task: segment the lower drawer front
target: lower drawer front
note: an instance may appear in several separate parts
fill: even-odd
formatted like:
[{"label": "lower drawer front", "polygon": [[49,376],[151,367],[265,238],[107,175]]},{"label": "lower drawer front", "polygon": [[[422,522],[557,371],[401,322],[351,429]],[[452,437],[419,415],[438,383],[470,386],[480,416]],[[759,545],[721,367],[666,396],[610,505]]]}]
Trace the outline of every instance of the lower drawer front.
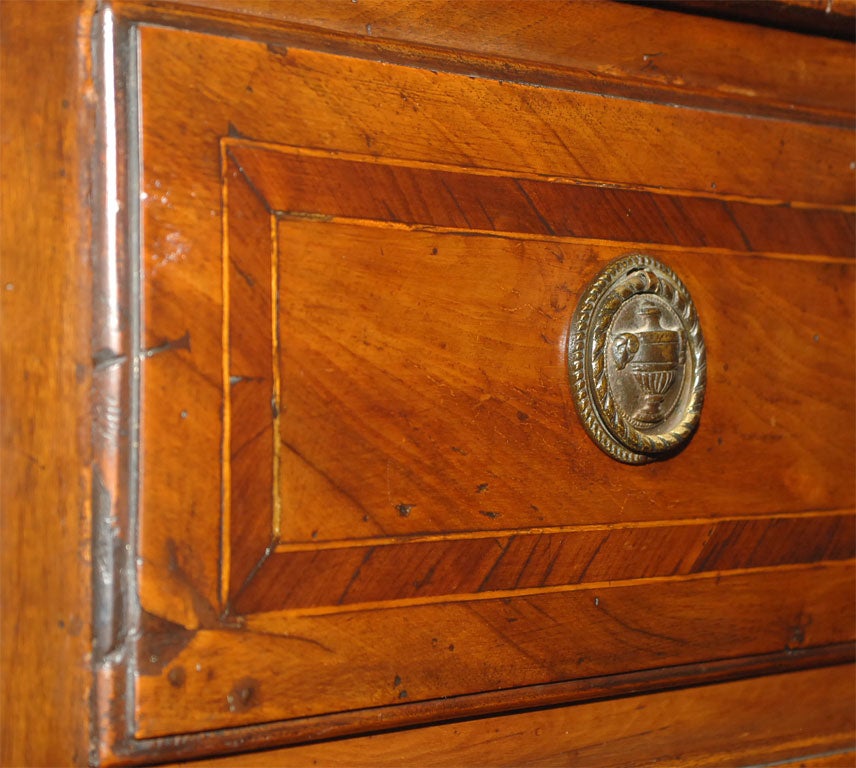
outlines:
[{"label": "lower drawer front", "polygon": [[809,768],[852,768],[856,759],[854,751],[854,669],[850,665],[727,683],[495,717],[297,747],[192,763],[213,768],[287,765],[293,767],[323,765],[332,768],[378,768],[412,763],[422,766],[453,766],[584,765],[599,768],[666,764],[672,766],[748,766],[793,763]]}]

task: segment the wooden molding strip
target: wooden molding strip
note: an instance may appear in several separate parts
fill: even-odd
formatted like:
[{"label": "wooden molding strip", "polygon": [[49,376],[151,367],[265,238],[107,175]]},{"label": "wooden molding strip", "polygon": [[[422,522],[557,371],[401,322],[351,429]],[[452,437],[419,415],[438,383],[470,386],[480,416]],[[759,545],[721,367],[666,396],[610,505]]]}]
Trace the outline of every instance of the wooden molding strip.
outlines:
[{"label": "wooden molding strip", "polygon": [[353,4],[225,0],[213,3],[203,0],[163,3],[121,0],[114,3],[117,15],[127,20],[248,37],[277,44],[312,46],[319,50],[518,81],[714,109],[850,125],[856,104],[853,91],[853,46],[844,41],[823,39],[620,3],[578,1],[566,7],[550,2],[505,2],[491,7],[490,23],[497,32],[488,38],[473,36],[472,29],[484,25],[484,3],[435,0],[414,3],[371,0]]},{"label": "wooden molding strip", "polygon": [[114,742],[102,745],[102,766],[121,766],[144,765],[162,761],[230,754],[269,747],[341,737],[359,733],[387,731],[399,727],[467,718],[587,701],[730,681],[745,677],[753,677],[846,664],[856,660],[856,647],[849,642],[830,646],[666,668],[566,682],[403,704],[393,707],[372,708],[320,717],[300,718],[274,723],[171,737],[138,740],[121,733],[113,733]]}]

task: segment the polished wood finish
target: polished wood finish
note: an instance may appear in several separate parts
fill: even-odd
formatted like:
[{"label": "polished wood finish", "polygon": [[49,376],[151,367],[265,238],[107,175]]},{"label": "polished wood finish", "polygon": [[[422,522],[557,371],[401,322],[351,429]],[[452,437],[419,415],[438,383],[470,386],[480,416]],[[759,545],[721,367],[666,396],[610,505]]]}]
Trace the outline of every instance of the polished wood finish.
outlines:
[{"label": "polished wood finish", "polygon": [[646,766],[650,765],[689,766],[799,765],[814,768],[853,765],[854,710],[840,708],[835,702],[854,700],[854,670],[850,667],[824,669],[615,700],[501,716],[391,733],[193,763],[205,768],[224,766],[340,766],[351,768],[408,765],[433,766],[461,765],[496,766]]},{"label": "polished wood finish", "polygon": [[[345,709],[367,723],[379,708],[413,702],[420,719],[445,711],[444,697],[488,697],[495,691],[641,673],[658,667],[686,669],[709,660],[774,655],[852,641],[853,464],[856,451],[850,399],[840,382],[853,381],[851,133],[832,122],[744,114],[605,97],[592,90],[545,88],[445,69],[374,62],[362,39],[336,52],[157,27],[128,27],[128,98],[138,99],[140,136],[141,308],[139,588],[143,631],[135,646],[134,737],[150,741],[211,729],[316,718]],[[568,391],[564,344],[575,298],[606,261],[638,248],[667,261],[684,276],[701,315],[711,359],[711,387],[702,427],[689,448],[671,461],[633,472],[602,455],[578,426]],[[269,738],[297,739],[306,731],[284,726]]]},{"label": "polished wood finish", "polygon": [[[240,628],[160,631],[153,624],[138,648],[143,659],[137,690],[137,733],[144,737],[310,715],[466,695],[477,692],[702,662],[712,657],[736,658],[853,640],[852,565],[778,570],[694,579],[649,580],[584,588],[451,600],[431,604],[369,605],[351,611],[287,612],[243,618]],[[230,699],[241,698],[242,705],[227,706]]]},{"label": "polished wood finish", "polygon": [[[852,85],[851,46],[846,43],[683,14],[665,13],[638,5],[624,4],[618,14],[610,4],[594,0],[574,0],[572,13],[557,13],[553,0],[494,3],[488,10],[480,0],[460,0],[451,7],[442,0],[422,0],[418,3],[363,0],[357,3],[318,3],[313,0],[298,0],[286,3],[270,0],[193,0],[174,9],[177,23],[234,24],[259,36],[273,23],[279,36],[325,30],[324,46],[334,49],[354,46],[356,41],[383,59],[441,57],[445,68],[490,67],[499,57],[503,75],[536,82],[556,78],[582,83],[587,91],[595,82],[599,91],[630,95],[653,91],[663,100],[735,107],[748,112],[777,112],[847,120],[856,106]],[[475,36],[472,31],[490,26],[501,33]],[[848,9],[850,0],[830,0],[835,10]],[[237,20],[226,15],[237,8],[250,17]],[[159,3],[157,13],[168,11]]]},{"label": "polished wood finish", "polygon": [[[854,350],[853,47],[845,43],[612,3],[497,4],[488,15],[492,35],[472,35],[486,23],[481,3],[112,3],[64,8],[49,22],[27,22],[21,5],[4,6],[3,321],[24,330],[3,336],[3,761],[85,763],[140,764],[304,743],[243,760],[308,761],[394,763],[411,754],[427,764],[459,762],[461,755],[505,762],[619,764],[629,753],[697,765],[733,757],[841,761],[853,745],[854,605]],[[571,315],[586,284],[610,259],[642,250],[675,267],[693,294],[708,345],[709,393],[698,434],[679,456],[647,467],[619,466],[593,446],[576,418],[568,384],[566,344]],[[462,719],[467,722],[365,737],[359,734]],[[63,61],[63,77],[47,75],[42,48]],[[748,740],[737,727],[743,716],[759,730]]]},{"label": "polished wood finish", "polygon": [[[845,397],[810,446],[797,426],[771,422],[769,431],[727,449],[720,441],[728,428],[709,433],[711,445],[688,453],[678,473],[626,478],[620,510],[611,507],[597,490],[622,472],[604,459],[580,495],[553,469],[560,458],[575,468],[579,448],[593,455],[586,436],[569,434],[562,350],[556,348],[568,322],[564,292],[578,292],[583,283],[565,263],[586,264],[590,250],[560,240],[592,220],[584,216],[610,204],[612,193],[595,200],[569,226],[567,213],[579,188],[534,182],[278,153],[230,141],[226,150],[229,191],[229,288],[232,515],[243,522],[233,527],[229,567],[230,610],[257,612],[280,608],[278,584],[286,586],[289,608],[444,595],[450,591],[490,592],[583,582],[851,557],[853,524],[850,514],[775,519],[776,540],[790,552],[722,547],[737,536],[767,536],[769,522],[744,520],[647,527],[639,519],[753,514],[835,504],[849,493],[847,479],[834,472],[828,500],[793,498],[785,474],[810,455],[818,465],[833,467],[853,453],[853,446],[823,440],[848,412]],[[714,316],[730,317],[735,326],[718,326],[723,348],[710,339],[718,358],[740,360],[767,344],[812,352],[802,341],[804,326],[751,329],[753,317],[795,314],[801,302],[807,274],[817,274],[818,264],[789,264],[781,259],[753,262],[750,280],[778,285],[782,307],[765,307],[756,290],[738,290],[743,274],[719,282],[714,275],[731,270],[727,258],[710,257],[711,270],[696,286],[721,285]],[[830,358],[848,366],[848,348],[779,371],[775,379],[760,384],[759,374],[736,371],[716,382],[755,380],[760,400],[721,394],[722,420],[750,417],[781,391],[810,401],[828,399],[836,386],[823,376],[806,377],[804,369],[822,368]],[[498,407],[472,396],[450,397],[462,378],[487,377]],[[271,267],[277,265],[280,302],[277,354],[273,356],[270,322]],[[677,561],[659,556],[656,565],[617,556],[640,546],[652,552],[672,551]],[[420,191],[420,210],[395,210],[404,200],[386,192],[403,188]],[[744,467],[765,465],[768,476],[782,471],[782,480],[762,489]],[[518,232],[526,239],[509,247],[494,236],[474,239],[474,232]],[[542,478],[537,490],[507,481],[531,472]],[[276,457],[270,435],[275,420],[282,435],[282,455]],[[477,273],[488,261],[497,280],[484,285]],[[707,481],[711,467],[724,480],[720,495]],[[280,467],[280,498],[272,499],[274,462]],[[448,445],[422,440],[419,433],[448,435]],[[501,417],[503,445],[486,426]],[[568,503],[575,507],[575,526],[562,525]],[[850,309],[823,335],[834,340]],[[273,418],[267,402],[273,396],[286,416]],[[471,564],[464,581],[454,565],[462,560]],[[355,536],[369,540],[364,546],[340,547]],[[383,419],[383,429],[367,433],[363,425]],[[303,510],[333,509],[337,516],[307,514]],[[780,227],[759,232],[796,231],[784,218]],[[418,478],[408,474],[408,461],[422,466]],[[453,206],[425,189],[452,195]],[[405,225],[396,236],[384,224]],[[660,239],[674,239],[677,222]],[[378,222],[369,231],[354,220]],[[475,528],[495,534],[471,538]],[[807,380],[818,388],[802,395]],[[522,537],[517,529],[538,528]],[[819,232],[819,218],[807,231]]]},{"label": "polished wood finish", "polygon": [[33,24],[34,6],[27,2],[0,2],[0,103],[1,267],[0,390],[3,394],[0,421],[0,627],[0,765],[86,764],[89,756],[89,711],[91,632],[89,473],[90,354],[89,349],[91,223],[85,198],[91,184],[89,154],[94,132],[88,50],[88,16],[82,4],[69,2],[43,3],[38,10],[39,24]]}]

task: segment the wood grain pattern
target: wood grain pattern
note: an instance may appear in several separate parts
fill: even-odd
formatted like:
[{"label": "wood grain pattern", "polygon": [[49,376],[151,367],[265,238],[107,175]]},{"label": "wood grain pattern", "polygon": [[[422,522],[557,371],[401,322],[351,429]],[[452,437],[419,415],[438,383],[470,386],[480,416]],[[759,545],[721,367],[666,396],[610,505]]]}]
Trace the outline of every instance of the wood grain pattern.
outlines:
[{"label": "wood grain pattern", "polygon": [[198,762],[204,768],[265,766],[344,766],[351,768],[409,765],[440,766],[551,766],[584,765],[596,768],[655,765],[690,766],[794,765],[819,768],[853,765],[854,715],[849,703],[854,698],[854,671],[850,666],[825,669],[573,706],[500,716],[389,733]]},{"label": "wood grain pattern", "polygon": [[[847,121],[855,106],[850,78],[852,51],[847,43],[815,38],[626,5],[618,13],[607,3],[575,0],[572,14],[559,13],[552,2],[503,2],[486,9],[480,0],[466,0],[450,6],[441,0],[424,0],[417,4],[384,0],[362,0],[358,3],[316,3],[311,0],[283,3],[272,0],[191,0],[171,9],[162,2],[156,7],[159,16],[172,9],[177,25],[205,25],[263,36],[272,29],[289,44],[315,29],[328,32],[314,43],[320,47],[395,61],[432,62],[432,54],[446,67],[492,74],[496,77],[588,88],[596,81],[599,92],[723,108],[724,104],[746,112],[770,112],[810,119],[812,114]],[[132,16],[147,18],[151,11],[141,4],[123,3],[118,8]],[[474,35],[473,30],[491,26],[502,34]]]},{"label": "wood grain pattern", "polygon": [[90,453],[90,273],[88,269],[91,226],[84,195],[90,184],[90,157],[95,121],[87,95],[91,76],[86,44],[90,12],[82,3],[44,3],[37,14],[28,2],[0,3],[0,112],[2,236],[0,365],[2,473],[0,547],[2,562],[0,608],[0,762],[4,765],[85,765],[88,761],[91,633],[90,482],[87,465]]},{"label": "wood grain pattern", "polygon": [[[229,352],[223,378],[229,408],[224,417],[224,454],[228,450],[228,476],[223,487],[229,489],[224,502],[224,555],[229,558],[224,564],[223,573],[228,575],[229,593],[235,594],[248,578],[257,562],[273,544],[278,531],[277,511],[282,500],[278,487],[278,420],[279,398],[275,383],[278,379],[278,351],[273,344],[279,333],[278,322],[277,276],[272,273],[275,263],[275,222],[265,202],[247,184],[229,184],[228,215],[227,265],[228,301],[224,301],[224,308],[228,313],[224,338]],[[238,172],[230,162],[226,169],[227,178]],[[250,553],[249,557],[237,557],[242,552]]]},{"label": "wood grain pattern", "polygon": [[[165,189],[174,185],[178,168],[167,161],[175,124],[182,126],[184,162],[203,163],[198,143],[231,133],[262,141],[398,158],[615,183],[830,205],[852,205],[852,150],[848,129],[775,119],[748,119],[736,113],[676,109],[663,104],[604,98],[595,93],[550,89],[411,67],[387,65],[293,48],[283,50],[250,41],[212,38],[188,32],[143,27],[141,35],[144,119],[151,118],[145,144],[165,150],[150,155],[149,181],[159,180]],[[205,72],[205,88],[191,89],[188,83]],[[145,89],[145,82],[159,83],[157,88]],[[146,188],[155,204],[155,190]]]},{"label": "wood grain pattern", "polygon": [[229,156],[267,203],[268,208],[282,214],[322,214],[336,218],[394,222],[415,227],[503,233],[523,233],[535,236],[649,243],[692,248],[809,256],[819,259],[853,260],[854,217],[851,211],[746,203],[710,195],[671,195],[612,186],[575,184],[528,175],[516,176],[494,171],[463,170],[427,164],[411,165],[366,155],[343,157],[341,153],[295,152],[286,147],[260,146],[248,141],[227,140]]},{"label": "wood grain pattern", "polygon": [[284,609],[336,610],[338,606],[441,602],[450,595],[460,600],[484,594],[506,594],[561,590],[579,584],[665,577],[823,561],[850,560],[856,547],[853,514],[828,516],[654,527],[635,526],[568,533],[515,533],[457,539],[444,536],[431,541],[374,542],[361,546],[359,541],[326,549],[320,544],[304,550],[286,546],[272,555],[256,551],[258,567],[231,600],[229,609],[238,613],[256,613]]},{"label": "wood grain pattern", "polygon": [[251,616],[226,628],[221,624],[159,638],[156,633],[140,638],[136,736],[142,738],[412,702],[426,702],[475,693],[701,662],[712,657],[729,659],[853,641],[855,617],[852,601],[854,578],[852,562],[843,563],[596,585],[554,593],[525,594],[517,598],[496,597],[435,605],[412,604],[376,610],[346,610],[331,614],[284,612]]},{"label": "wood grain pattern", "polygon": [[[317,469],[306,497],[296,495],[294,509],[322,497],[337,515],[284,514],[297,540],[397,535],[407,533],[769,513],[853,506],[848,483],[856,441],[846,421],[850,406],[843,384],[855,375],[848,319],[854,311],[844,288],[854,277],[849,266],[722,258],[648,249],[687,277],[707,341],[711,371],[703,428],[683,455],[648,472],[626,473],[601,456],[578,427],[568,391],[563,345],[575,297],[605,260],[628,252],[624,247],[416,233],[310,222],[283,222],[279,241],[291,249],[282,255],[282,309],[283,441],[297,458],[283,457],[283,488],[296,485],[297,460]],[[811,402],[825,403],[812,411],[812,429],[802,421]],[[532,472],[540,478],[536,489],[527,481]],[[485,268],[497,279],[479,279]],[[711,488],[710,471],[722,480]]]}]

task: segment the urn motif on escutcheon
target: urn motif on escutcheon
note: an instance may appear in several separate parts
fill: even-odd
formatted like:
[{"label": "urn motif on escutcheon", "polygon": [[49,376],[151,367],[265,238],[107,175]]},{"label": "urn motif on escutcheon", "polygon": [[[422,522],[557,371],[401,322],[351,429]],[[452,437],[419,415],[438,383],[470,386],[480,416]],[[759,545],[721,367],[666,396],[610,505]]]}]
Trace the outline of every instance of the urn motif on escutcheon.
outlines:
[{"label": "urn motif on escutcheon", "polygon": [[680,375],[685,358],[685,343],[682,332],[662,327],[663,310],[653,300],[643,300],[635,314],[641,324],[639,328],[613,335],[612,350],[618,373],[628,367],[638,387],[641,400],[639,407],[627,416],[634,425],[644,428],[662,422],[672,409],[665,407],[666,396]]}]

